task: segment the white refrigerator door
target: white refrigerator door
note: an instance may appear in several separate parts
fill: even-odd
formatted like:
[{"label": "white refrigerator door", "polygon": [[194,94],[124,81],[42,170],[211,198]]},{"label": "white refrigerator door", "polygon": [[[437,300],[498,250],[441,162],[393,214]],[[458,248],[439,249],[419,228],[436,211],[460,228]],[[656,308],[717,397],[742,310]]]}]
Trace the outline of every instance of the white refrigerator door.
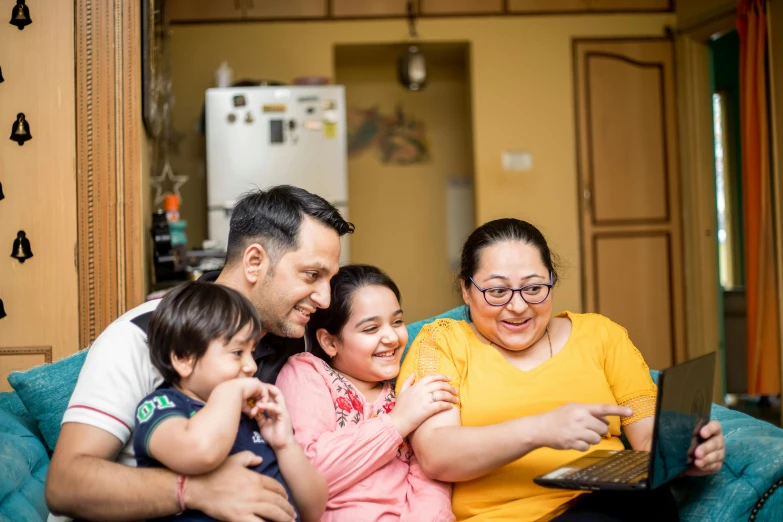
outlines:
[{"label": "white refrigerator door", "polygon": [[208,202],[210,209],[215,209],[233,201],[248,190],[282,184],[290,184],[304,188],[323,197],[334,204],[344,204],[347,199],[346,136],[344,90],[343,86],[287,86],[208,89],[206,95]]}]

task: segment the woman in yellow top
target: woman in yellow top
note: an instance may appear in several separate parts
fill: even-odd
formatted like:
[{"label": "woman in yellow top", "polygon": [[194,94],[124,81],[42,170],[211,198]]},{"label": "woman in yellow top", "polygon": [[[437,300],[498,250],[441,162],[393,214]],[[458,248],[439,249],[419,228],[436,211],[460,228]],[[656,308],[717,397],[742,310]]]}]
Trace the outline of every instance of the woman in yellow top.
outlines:
[{"label": "woman in yellow top", "polygon": [[[436,372],[450,377],[460,400],[459,407],[439,413],[423,423],[410,439],[423,469],[431,478],[454,483],[452,506],[458,521],[559,521],[678,520],[674,498],[666,487],[649,492],[602,492],[585,495],[580,491],[542,488],[532,479],[572,460],[588,449],[622,449],[620,425],[634,450],[650,450],[657,389],[643,359],[623,328],[601,315],[564,312],[553,317],[551,291],[558,278],[546,240],[534,225],[515,219],[501,219],[484,224],[473,232],[463,247],[460,271],[462,294],[470,313],[470,322],[442,319],[423,327],[405,358],[397,383],[402,383],[414,371],[418,378]],[[696,450],[691,474],[712,474],[721,468],[725,447],[719,423],[710,421],[699,433],[704,441]]]}]

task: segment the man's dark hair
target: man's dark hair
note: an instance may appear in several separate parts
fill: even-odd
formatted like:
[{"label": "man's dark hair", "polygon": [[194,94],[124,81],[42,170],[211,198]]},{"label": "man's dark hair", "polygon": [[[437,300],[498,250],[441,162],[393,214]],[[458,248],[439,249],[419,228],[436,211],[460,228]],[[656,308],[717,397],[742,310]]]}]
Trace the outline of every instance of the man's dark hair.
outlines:
[{"label": "man's dark hair", "polygon": [[209,345],[213,340],[222,339],[227,342],[249,324],[252,328],[252,334],[257,340],[261,338],[262,332],[258,315],[251,302],[237,291],[219,284],[194,281],[181,284],[166,295],[153,313],[148,328],[148,342],[152,364],[161,374],[165,381],[175,384],[181,379],[171,362],[172,356],[183,358],[195,356],[196,362],[203,357]]},{"label": "man's dark hair", "polygon": [[340,236],[354,232],[354,225],[344,219],[336,208],[321,197],[300,188],[288,185],[280,185],[264,190],[257,190],[246,193],[239,200],[234,207],[230,222],[226,263],[231,264],[241,259],[246,247],[253,242],[259,242],[268,252],[273,262],[286,252],[298,249],[298,236],[305,215],[334,230]]}]

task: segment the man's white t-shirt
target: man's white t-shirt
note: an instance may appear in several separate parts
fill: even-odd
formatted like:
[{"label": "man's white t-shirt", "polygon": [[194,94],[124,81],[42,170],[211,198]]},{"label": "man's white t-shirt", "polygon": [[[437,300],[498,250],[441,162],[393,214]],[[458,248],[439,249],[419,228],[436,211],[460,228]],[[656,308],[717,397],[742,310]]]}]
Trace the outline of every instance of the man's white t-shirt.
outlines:
[{"label": "man's white t-shirt", "polygon": [[136,409],[139,402],[158,387],[164,380],[152,364],[149,353],[146,329],[131,321],[154,311],[161,300],[153,300],[145,303],[129,311],[109,325],[91,346],[63,419],[62,423],[75,422],[96,426],[116,436],[124,445],[118,457],[118,462],[132,466],[136,465],[131,435],[133,430]]}]

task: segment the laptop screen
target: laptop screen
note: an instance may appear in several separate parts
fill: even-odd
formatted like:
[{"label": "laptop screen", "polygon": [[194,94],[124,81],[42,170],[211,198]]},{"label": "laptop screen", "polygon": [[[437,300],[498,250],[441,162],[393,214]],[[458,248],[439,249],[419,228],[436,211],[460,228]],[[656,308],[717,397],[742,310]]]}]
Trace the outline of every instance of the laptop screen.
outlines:
[{"label": "laptop screen", "polygon": [[705,424],[709,422],[715,365],[715,352],[678,365],[663,371],[660,378],[658,400],[651,456],[651,466],[650,487],[655,488],[669,481],[685,471],[691,465],[693,452],[701,441],[698,433]]}]

